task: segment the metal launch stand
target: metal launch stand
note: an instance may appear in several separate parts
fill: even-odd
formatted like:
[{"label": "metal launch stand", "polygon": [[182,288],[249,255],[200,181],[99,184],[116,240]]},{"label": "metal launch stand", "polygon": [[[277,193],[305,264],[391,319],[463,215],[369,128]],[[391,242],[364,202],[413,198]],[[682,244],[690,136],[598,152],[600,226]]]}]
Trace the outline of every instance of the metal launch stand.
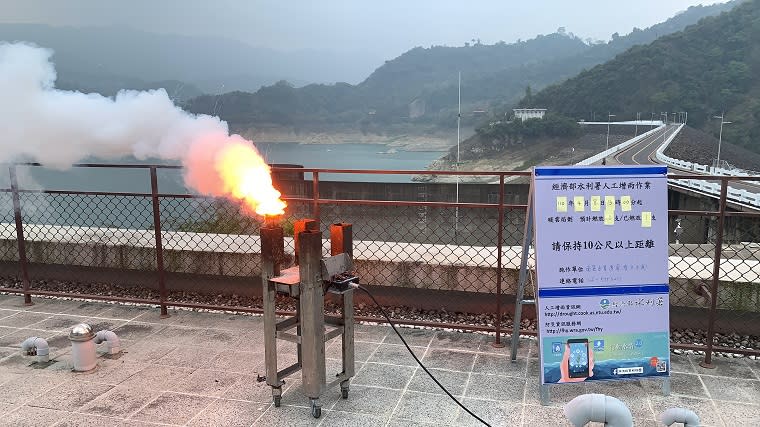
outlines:
[{"label": "metal launch stand", "polygon": [[[333,224],[330,228],[332,257],[322,258],[322,235],[315,220],[300,220],[294,226],[296,257],[296,266],[280,270],[284,257],[284,240],[282,226],[267,226],[261,228],[261,243],[266,383],[272,387],[273,402],[276,407],[280,406],[284,378],[301,370],[303,393],[310,399],[312,416],[318,419],[321,415],[320,395],[327,389],[339,384],[342,398],[347,399],[350,379],[355,373],[353,287],[349,284],[358,282],[358,278],[352,275],[352,229],[350,224]],[[331,382],[326,383],[325,342],[339,336],[342,340],[342,369]],[[297,343],[297,362],[278,371],[277,344],[278,339]],[[275,297],[278,293],[296,298],[296,314],[279,321],[275,313]],[[342,295],[343,305],[342,316],[326,316],[324,312],[325,291]],[[325,325],[333,327],[326,331]]]}]

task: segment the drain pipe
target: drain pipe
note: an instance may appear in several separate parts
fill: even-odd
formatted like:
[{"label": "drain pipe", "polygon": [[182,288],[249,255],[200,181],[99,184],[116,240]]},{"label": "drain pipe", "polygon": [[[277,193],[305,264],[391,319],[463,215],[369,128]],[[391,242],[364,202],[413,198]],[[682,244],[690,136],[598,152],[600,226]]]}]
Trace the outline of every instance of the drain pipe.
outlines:
[{"label": "drain pipe", "polygon": [[675,423],[680,423],[684,424],[684,427],[696,427],[701,425],[699,417],[691,410],[684,408],[670,408],[661,413],[659,417],[660,421],[667,426],[669,426]]},{"label": "drain pipe", "polygon": [[44,363],[49,361],[49,347],[47,342],[45,339],[37,337],[30,337],[24,341],[21,345],[21,350],[27,354],[36,354],[38,359],[38,363]]},{"label": "drain pipe", "polygon": [[109,330],[101,330],[96,333],[94,339],[95,344],[99,344],[103,342],[106,342],[108,354],[113,355],[120,353],[120,342],[118,336],[113,332]]},{"label": "drain pipe", "polygon": [[632,415],[630,411],[623,402],[616,398],[600,394],[584,394],[573,399],[564,406],[564,413],[568,420],[576,427],[581,427],[590,422],[602,422],[609,427],[633,427]]},{"label": "drain pipe", "polygon": [[71,356],[73,364],[73,370],[81,372],[94,369],[96,365],[96,356],[95,345],[93,339],[95,335],[92,331],[92,328],[89,324],[83,323],[74,326],[68,335],[72,345],[72,351]]}]

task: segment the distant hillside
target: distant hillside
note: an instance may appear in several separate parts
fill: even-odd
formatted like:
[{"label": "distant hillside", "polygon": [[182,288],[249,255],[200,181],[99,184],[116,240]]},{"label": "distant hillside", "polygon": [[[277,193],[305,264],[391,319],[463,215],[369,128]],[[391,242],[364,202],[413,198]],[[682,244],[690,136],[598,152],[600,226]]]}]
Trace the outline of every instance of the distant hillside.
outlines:
[{"label": "distant hillside", "polygon": [[285,78],[299,85],[311,82],[360,81],[381,61],[369,61],[369,54],[340,57],[330,50],[305,50],[290,52],[254,47],[239,41],[218,37],[187,36],[151,33],[123,27],[58,27],[36,24],[4,24],[0,25],[0,41],[28,41],[54,50],[56,67],[62,78],[78,85],[86,85],[87,81],[77,80],[79,76],[118,76],[124,79],[134,79],[144,82],[175,80],[186,82],[197,87],[205,93],[215,93],[237,90],[254,91]]},{"label": "distant hillside", "polygon": [[60,73],[56,85],[57,88],[65,90],[73,90],[85,93],[99,93],[105,96],[113,96],[119,91],[124,89],[135,90],[146,90],[162,88],[166,90],[170,98],[179,104],[200,96],[204,93],[195,86],[191,84],[175,80],[168,80],[153,82],[147,82],[137,79],[119,76],[104,74],[72,73],[68,73]]},{"label": "distant hillside", "polygon": [[715,17],[706,18],[681,32],[663,37],[646,46],[637,46],[609,61],[560,84],[547,88],[520,102],[521,106],[536,105],[579,119],[589,117],[591,112],[612,112],[619,118],[631,118],[639,111],[647,118],[653,111],[658,118],[661,112],[688,111],[689,125],[716,133],[719,121],[711,118],[724,112],[731,124],[724,127],[723,139],[760,153],[760,81],[757,77],[760,73],[760,0],[751,0],[742,3],[732,10]]},{"label": "distant hillside", "polygon": [[562,29],[556,33],[510,44],[483,45],[478,42],[462,47],[433,46],[429,48],[417,47],[381,66],[360,84],[310,85],[299,88],[285,81],[261,89],[254,93],[236,92],[218,96],[205,96],[191,101],[188,106],[193,112],[206,113],[215,112],[236,126],[281,127],[328,130],[332,128],[350,128],[370,133],[382,132],[390,126],[401,124],[443,128],[456,126],[457,74],[462,71],[462,88],[463,124],[472,126],[482,120],[488,113],[505,111],[523,95],[527,86],[537,90],[549,84],[575,75],[582,70],[610,59],[634,45],[649,42],[664,34],[680,30],[706,16],[717,14],[734,6],[735,2],[693,7],[665,22],[644,30],[636,29],[627,36],[614,35],[609,43],[589,43]]},{"label": "distant hillside", "polygon": [[[415,48],[393,60],[388,61],[363,82],[355,86],[343,83],[332,85],[308,85],[299,89],[284,80],[253,93],[236,92],[218,96],[202,96],[188,104],[191,111],[201,113],[217,112],[222,118],[236,124],[292,126],[307,127],[354,126],[368,132],[377,132],[394,123],[414,121],[429,122],[436,112],[429,112],[422,99],[415,114],[413,102],[425,92],[456,83],[458,68],[466,75],[517,66],[537,61],[541,58],[566,55],[579,52],[587,48],[581,40],[564,35],[554,34],[540,37],[522,43],[494,45],[476,45],[464,47],[434,47],[429,49]],[[456,101],[456,97],[448,100],[448,108]]]},{"label": "distant hillside", "polygon": [[[631,33],[620,37],[616,32],[608,43],[597,43],[587,40],[587,48],[572,55],[548,57],[526,65],[473,76],[469,74],[463,82],[463,101],[472,102],[478,100],[483,105],[490,105],[492,110],[498,113],[503,113],[511,109],[513,104],[523,96],[525,88],[529,86],[534,90],[540,89],[548,85],[574,76],[584,70],[609,60],[619,54],[636,45],[648,44],[662,36],[680,31],[706,17],[717,15],[734,7],[739,1],[704,6],[693,6],[669,19],[646,29],[634,28]],[[441,91],[429,94],[426,98],[434,102],[439,99],[452,99],[456,94],[456,86],[450,85]]]}]

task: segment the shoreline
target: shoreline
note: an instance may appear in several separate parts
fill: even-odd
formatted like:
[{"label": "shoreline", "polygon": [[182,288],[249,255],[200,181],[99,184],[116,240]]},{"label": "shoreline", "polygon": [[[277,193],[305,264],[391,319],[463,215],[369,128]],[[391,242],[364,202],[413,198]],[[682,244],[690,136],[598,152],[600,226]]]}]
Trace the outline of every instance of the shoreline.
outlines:
[{"label": "shoreline", "polygon": [[421,152],[446,152],[452,147],[456,145],[456,136],[440,134],[406,134],[388,135],[366,134],[359,132],[306,132],[272,131],[258,131],[253,128],[240,132],[241,136],[255,142],[270,143],[296,143],[306,145],[341,144],[382,144],[398,150]]}]

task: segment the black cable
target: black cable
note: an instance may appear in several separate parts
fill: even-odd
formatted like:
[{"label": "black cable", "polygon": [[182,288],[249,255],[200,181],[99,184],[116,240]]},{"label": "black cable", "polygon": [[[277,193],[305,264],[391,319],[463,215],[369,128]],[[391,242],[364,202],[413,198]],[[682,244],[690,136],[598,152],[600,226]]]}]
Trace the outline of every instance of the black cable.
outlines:
[{"label": "black cable", "polygon": [[363,291],[371,298],[375,305],[379,308],[381,312],[417,363],[427,374],[456,404],[473,417],[482,423],[486,426],[491,427],[487,422],[480,418],[455,398],[433,375],[418,358],[397,329],[394,323],[372,294],[365,288],[356,284],[351,284]]}]

